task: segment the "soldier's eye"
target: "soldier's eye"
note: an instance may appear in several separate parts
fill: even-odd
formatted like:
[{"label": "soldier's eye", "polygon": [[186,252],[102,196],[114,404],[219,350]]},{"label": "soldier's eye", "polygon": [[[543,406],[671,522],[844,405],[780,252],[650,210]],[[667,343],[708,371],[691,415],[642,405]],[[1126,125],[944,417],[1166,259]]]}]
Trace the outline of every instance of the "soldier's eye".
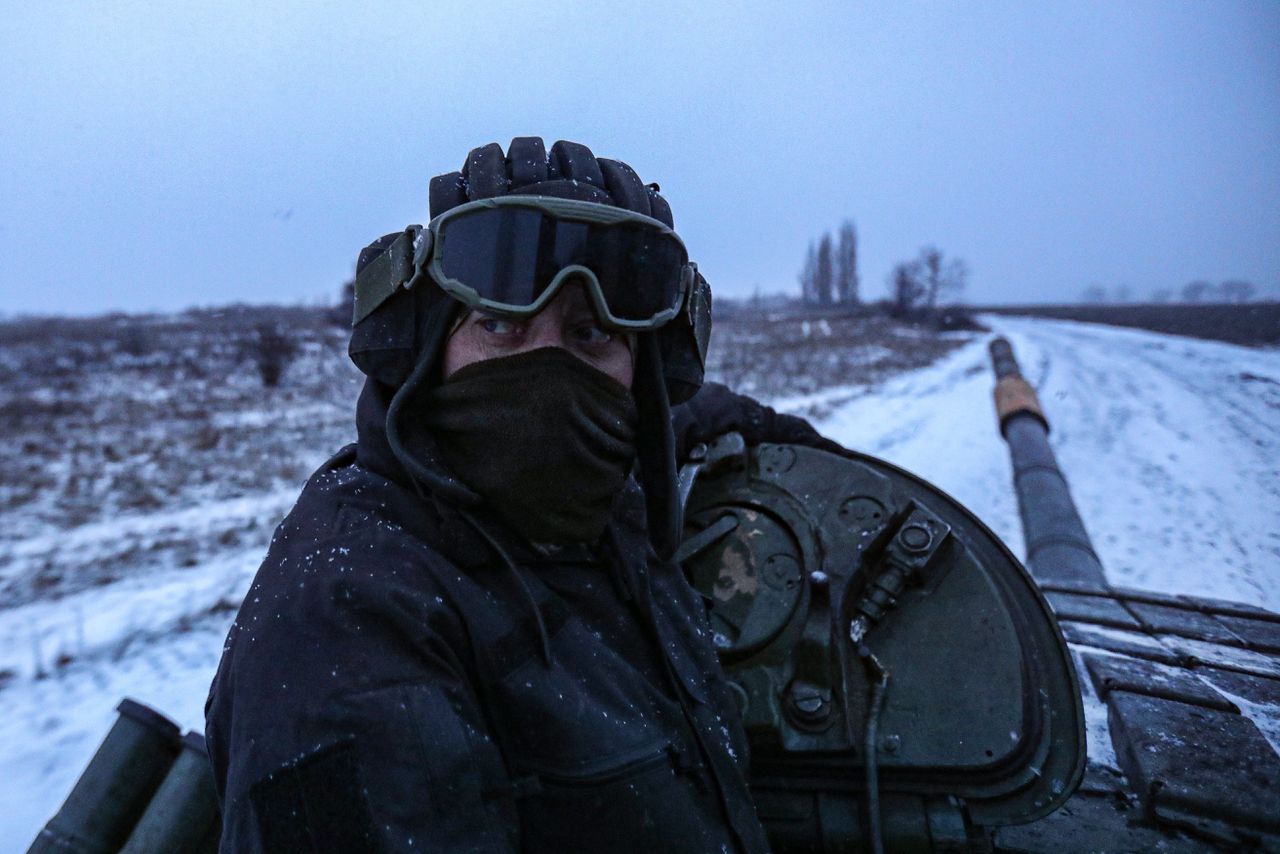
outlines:
[{"label": "soldier's eye", "polygon": [[495,335],[507,336],[516,334],[520,329],[520,325],[514,321],[507,319],[496,317],[481,317],[477,323],[485,332]]},{"label": "soldier's eye", "polygon": [[590,344],[601,344],[609,342],[613,337],[613,333],[594,323],[577,325],[574,329],[574,335],[577,340],[583,343]]}]

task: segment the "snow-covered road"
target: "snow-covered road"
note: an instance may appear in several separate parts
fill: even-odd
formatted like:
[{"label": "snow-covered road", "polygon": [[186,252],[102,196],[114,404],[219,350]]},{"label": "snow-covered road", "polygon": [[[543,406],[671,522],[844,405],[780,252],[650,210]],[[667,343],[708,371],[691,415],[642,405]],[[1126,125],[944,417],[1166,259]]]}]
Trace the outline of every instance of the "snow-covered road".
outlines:
[{"label": "snow-covered road", "polygon": [[[1115,584],[1225,598],[1280,609],[1280,353],[1094,325],[989,317],[992,328],[1010,338],[1026,375],[1038,389],[1053,427],[1051,439],[1107,572]],[[197,567],[149,576],[145,582],[81,591],[53,606],[46,601],[0,611],[0,635],[9,641],[0,662],[14,674],[0,684],[0,851],[22,851],[60,802],[111,723],[117,699],[128,694],[158,707],[189,728],[202,728],[202,704],[230,616],[211,606],[246,585],[260,555],[230,548]],[[846,445],[887,459],[941,486],[972,509],[1021,554],[1021,535],[1006,448],[998,436],[991,399],[992,378],[984,335],[933,366],[870,387],[835,390],[828,398],[852,397],[817,426]],[[90,653],[52,676],[36,680],[31,661],[47,660],[53,650],[22,652],[20,638],[76,638]],[[813,400],[774,400],[779,408],[800,408]],[[180,628],[167,634],[141,629]]]},{"label": "snow-covered road", "polygon": [[[1036,386],[1052,426],[1051,441],[1110,580],[1118,585],[1225,598],[1280,610],[1280,353],[1090,324],[987,317],[992,328],[1010,339],[1026,376]],[[984,338],[925,370],[896,378],[840,409],[818,427],[845,445],[880,456],[928,478],[971,508],[1021,555],[1021,534],[1006,447],[998,438],[991,396],[993,381]]]}]

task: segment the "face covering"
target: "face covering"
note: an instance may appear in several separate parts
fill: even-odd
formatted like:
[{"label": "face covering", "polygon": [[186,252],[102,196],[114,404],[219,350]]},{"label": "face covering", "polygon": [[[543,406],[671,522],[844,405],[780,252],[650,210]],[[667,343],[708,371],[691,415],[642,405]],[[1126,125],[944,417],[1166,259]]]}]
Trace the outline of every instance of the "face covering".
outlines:
[{"label": "face covering", "polygon": [[593,541],[604,531],[614,500],[622,488],[635,456],[636,407],[629,389],[562,348],[542,348],[519,354],[477,362],[459,369],[427,395],[425,419],[448,467],[507,523],[532,542],[557,543]]}]

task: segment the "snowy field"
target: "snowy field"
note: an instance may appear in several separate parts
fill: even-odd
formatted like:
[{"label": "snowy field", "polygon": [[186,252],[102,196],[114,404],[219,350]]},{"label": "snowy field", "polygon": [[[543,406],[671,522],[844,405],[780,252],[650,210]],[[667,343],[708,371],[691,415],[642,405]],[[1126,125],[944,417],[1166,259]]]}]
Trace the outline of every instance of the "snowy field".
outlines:
[{"label": "snowy field", "polygon": [[[1027,377],[1037,386],[1053,427],[1052,441],[1109,576],[1115,584],[1230,599],[1280,609],[1280,352],[1084,324],[988,317],[991,328],[1010,337]],[[297,487],[281,487],[85,524],[57,534],[8,543],[0,556],[0,580],[44,554],[93,556],[105,541],[199,540],[207,544],[191,557],[84,588],[66,584],[57,598],[23,596],[0,605],[0,851],[22,851],[61,801],[115,717],[114,706],[126,694],[156,707],[189,728],[202,729],[202,705],[232,614],[262,555],[260,537],[222,537],[214,531],[255,529],[243,521],[256,518],[263,533],[288,510]],[[861,385],[835,386],[770,401],[788,412],[819,413],[818,428],[847,446],[883,457],[936,483],[972,509],[1020,554],[1021,539],[1006,450],[996,431],[985,335],[976,335],[931,365]],[[319,448],[313,464],[330,449]]]}]

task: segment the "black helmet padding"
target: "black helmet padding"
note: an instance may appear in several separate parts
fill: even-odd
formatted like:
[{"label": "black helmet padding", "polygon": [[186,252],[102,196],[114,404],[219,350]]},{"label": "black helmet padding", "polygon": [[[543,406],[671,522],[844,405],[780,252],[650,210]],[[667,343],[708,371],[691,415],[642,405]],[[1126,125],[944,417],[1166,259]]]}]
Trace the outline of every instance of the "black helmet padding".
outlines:
[{"label": "black helmet padding", "polygon": [[549,174],[553,174],[562,179],[586,184],[601,190],[605,190],[604,178],[596,158],[587,146],[577,143],[557,140],[549,153]]},{"label": "black helmet padding", "polygon": [[[650,216],[652,209],[648,190],[633,169],[623,162],[600,158],[598,162],[604,184],[609,193],[617,202],[618,206]],[[670,225],[669,208],[666,222]]]},{"label": "black helmet padding", "polygon": [[496,142],[474,149],[469,154],[462,173],[468,200],[472,201],[506,195],[510,186],[505,157],[501,148]]},{"label": "black helmet padding", "polygon": [[467,194],[467,185],[462,172],[453,172],[436,176],[431,179],[429,187],[429,203],[432,218],[441,212],[465,203],[469,200]]},{"label": "black helmet padding", "polygon": [[541,137],[515,137],[508,148],[507,160],[510,176],[510,185],[517,193],[522,187],[548,180],[549,176],[549,164],[546,150]]},{"label": "black helmet padding", "polygon": [[462,170],[433,178],[430,187],[430,213],[431,219],[464,202],[512,194],[552,196],[615,206],[653,217],[673,228],[671,209],[660,195],[656,184],[645,185],[629,166],[619,161],[596,158],[586,145],[558,140],[547,153],[541,139],[536,137],[517,137],[512,141],[505,158],[499,145],[495,143],[473,149],[469,154]]}]

